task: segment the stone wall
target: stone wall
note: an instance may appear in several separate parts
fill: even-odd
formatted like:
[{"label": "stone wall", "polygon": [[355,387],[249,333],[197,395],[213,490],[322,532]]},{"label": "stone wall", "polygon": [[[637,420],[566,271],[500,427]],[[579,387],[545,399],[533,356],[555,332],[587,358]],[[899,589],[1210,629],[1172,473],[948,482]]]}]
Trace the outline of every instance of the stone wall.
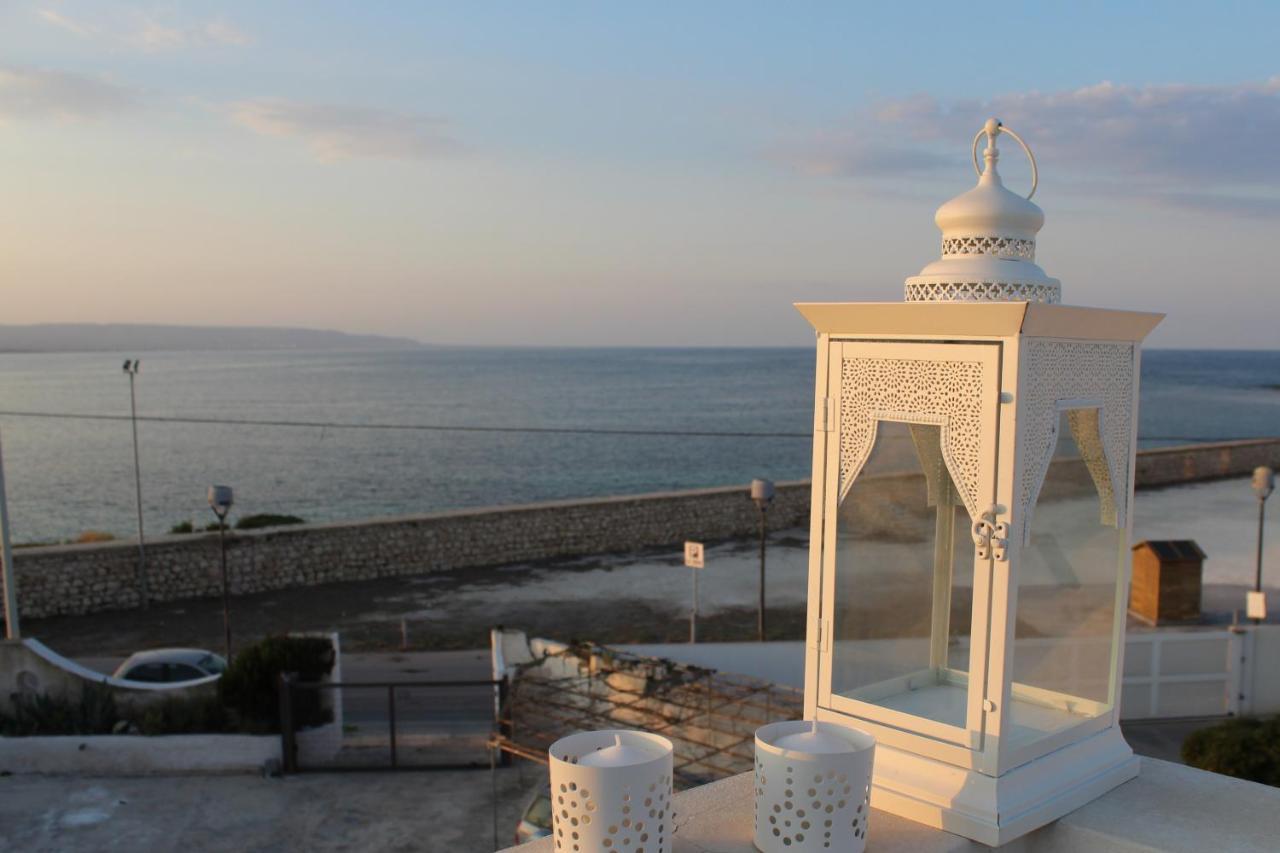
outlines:
[{"label": "stone wall", "polygon": [[[523,562],[561,556],[630,551],[676,545],[687,538],[713,541],[750,535],[758,528],[758,513],[743,486],[424,514],[364,521],[305,525],[228,534],[228,565],[233,593],[242,594],[291,587]],[[14,552],[21,613],[27,619],[138,606],[136,543],[119,542],[20,549]],[[1248,474],[1258,464],[1280,465],[1280,440],[1223,443],[1140,452],[1136,468],[1139,488]],[[148,577],[152,600],[172,600],[221,594],[218,535],[210,533],[157,537],[147,543]],[[807,480],[780,484],[767,519],[772,530],[807,524],[810,492]]]},{"label": "stone wall", "polygon": [[[632,551],[698,538],[713,541],[739,536],[758,528],[759,516],[744,487],[736,487],[446,512],[352,522],[302,525],[264,530],[227,532],[228,570],[233,593],[243,594],[296,586],[360,580],[538,560],[559,556]],[[29,619],[137,606],[137,542],[119,542],[18,549],[15,554],[21,616]],[[217,533],[160,536],[147,541],[147,571],[152,600],[170,600],[221,594],[219,539]],[[781,484],[768,516],[770,528],[781,529],[806,523],[809,500],[808,482]]]}]

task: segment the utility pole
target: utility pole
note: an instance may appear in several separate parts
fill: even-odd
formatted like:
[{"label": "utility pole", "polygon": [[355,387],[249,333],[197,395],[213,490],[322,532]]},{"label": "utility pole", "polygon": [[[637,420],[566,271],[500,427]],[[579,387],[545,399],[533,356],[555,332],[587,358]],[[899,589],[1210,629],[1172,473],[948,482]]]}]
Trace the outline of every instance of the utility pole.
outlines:
[{"label": "utility pole", "polygon": [[0,450],[0,560],[2,566],[4,613],[6,627],[5,638],[9,640],[20,640],[20,632],[16,583],[10,538],[7,499],[4,479],[2,450]]},{"label": "utility pole", "polygon": [[135,378],[140,369],[140,358],[124,361],[123,371],[129,378],[133,446],[135,474],[135,489],[139,555],[138,559],[137,580],[142,609],[149,608],[149,589],[146,564],[143,513],[141,490],[139,444],[138,440],[135,383]]}]

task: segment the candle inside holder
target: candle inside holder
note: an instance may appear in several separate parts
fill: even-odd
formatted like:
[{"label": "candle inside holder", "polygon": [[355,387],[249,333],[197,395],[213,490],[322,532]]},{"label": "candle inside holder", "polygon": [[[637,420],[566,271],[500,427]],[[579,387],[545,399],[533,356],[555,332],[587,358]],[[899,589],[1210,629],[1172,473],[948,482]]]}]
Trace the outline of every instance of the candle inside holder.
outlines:
[{"label": "candle inside holder", "polygon": [[852,752],[856,748],[848,740],[831,733],[819,730],[819,723],[814,719],[809,729],[781,736],[772,744],[778,748],[786,751],[810,754],[832,754]]},{"label": "candle inside holder", "polygon": [[613,744],[582,756],[577,763],[584,767],[622,767],[641,764],[651,761],[655,757],[653,752],[647,751],[632,745],[624,744],[620,733],[615,733]]},{"label": "candle inside holder", "polygon": [[870,735],[849,727],[828,722],[790,721],[761,726],[756,733],[755,790],[755,847],[763,853],[830,853],[834,850],[857,853],[865,849],[872,766],[875,741]]},{"label": "candle inside holder", "polygon": [[558,740],[549,750],[553,824],[556,849],[565,853],[613,850],[621,852],[670,853],[673,746],[667,738],[640,731],[612,730],[576,734]]}]

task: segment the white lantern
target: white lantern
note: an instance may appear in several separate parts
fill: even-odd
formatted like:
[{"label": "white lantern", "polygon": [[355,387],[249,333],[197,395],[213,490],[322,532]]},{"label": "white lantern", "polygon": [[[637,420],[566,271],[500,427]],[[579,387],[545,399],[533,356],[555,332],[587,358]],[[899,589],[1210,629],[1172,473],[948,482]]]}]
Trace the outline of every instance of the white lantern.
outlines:
[{"label": "white lantern", "polygon": [[553,833],[556,850],[571,853],[599,853],[606,850],[622,853],[667,853],[671,850],[673,745],[667,738],[643,732],[626,730],[607,730],[572,735],[558,740],[549,748],[551,797],[553,808]]},{"label": "white lantern", "polygon": [[821,853],[834,850],[843,853],[860,853],[865,848],[870,810],[869,800],[875,742],[869,735],[846,727],[814,721],[785,721],[758,728],[755,741],[755,847],[764,853]]},{"label": "white lantern", "polygon": [[1139,764],[1120,734],[1118,709],[1125,625],[1140,343],[1161,315],[1061,306],[1059,284],[1034,263],[1035,239],[1044,219],[1038,206],[1004,188],[997,170],[997,136],[1011,132],[992,119],[973,141],[986,137],[985,165],[976,187],[938,209],[943,257],[907,282],[905,304],[798,304],[818,333],[806,696],[806,717],[856,725],[878,740],[871,802],[877,807],[989,844],[1001,844],[1066,813],[1136,774]]}]

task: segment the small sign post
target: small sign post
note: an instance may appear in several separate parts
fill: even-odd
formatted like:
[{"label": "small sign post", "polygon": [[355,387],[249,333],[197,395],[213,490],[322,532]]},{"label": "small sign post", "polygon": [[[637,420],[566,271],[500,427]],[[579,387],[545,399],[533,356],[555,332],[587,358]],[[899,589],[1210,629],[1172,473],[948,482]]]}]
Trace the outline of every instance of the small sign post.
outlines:
[{"label": "small sign post", "polygon": [[693,585],[693,596],[690,617],[690,643],[697,643],[697,624],[699,589],[698,571],[704,568],[704,546],[701,542],[686,541],[684,545],[684,564],[693,569],[692,577]]}]

